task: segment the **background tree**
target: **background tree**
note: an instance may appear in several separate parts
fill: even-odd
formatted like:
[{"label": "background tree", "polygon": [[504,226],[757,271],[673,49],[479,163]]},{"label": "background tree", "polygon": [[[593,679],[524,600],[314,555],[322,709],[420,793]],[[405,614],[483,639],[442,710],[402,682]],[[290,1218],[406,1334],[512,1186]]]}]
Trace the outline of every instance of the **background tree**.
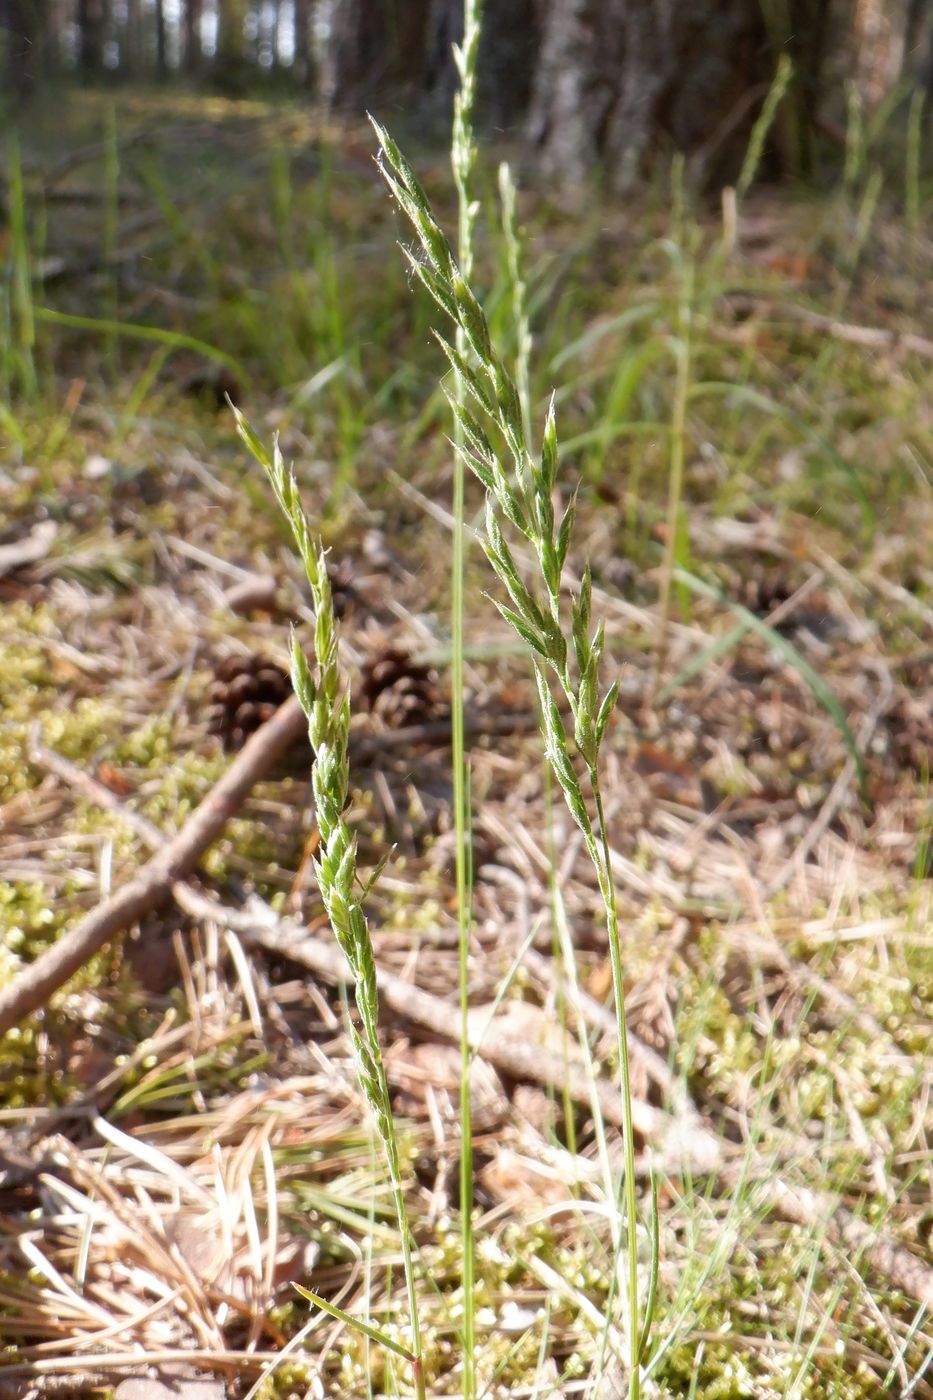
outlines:
[{"label": "background tree", "polygon": [[46,15],[43,0],[0,0],[0,72],[12,91],[21,99],[29,95],[34,88],[43,63]]},{"label": "background tree", "polygon": [[[933,6],[926,0],[495,0],[485,14],[478,114],[488,127],[524,137],[550,180],[568,186],[598,174],[612,190],[624,191],[674,149],[686,154],[695,183],[720,184],[733,178],[782,53],[793,58],[794,79],[773,129],[766,158],[772,168],[807,176],[845,139],[848,82],[869,114],[912,82],[933,89]],[[56,55],[90,78],[116,68],[112,76],[170,76],[176,71],[239,93],[289,71],[295,85],[329,108],[352,115],[401,108],[423,128],[447,131],[456,76],[450,50],[461,34],[463,0],[219,0],[206,12],[203,0],[121,0],[0,0],[3,63],[11,88],[21,96]],[[206,13],[217,19],[214,28],[202,24]]]},{"label": "background tree", "polygon": [[183,35],[182,60],[185,71],[191,75],[197,75],[201,68],[202,60],[201,37],[202,0],[186,0],[183,12]]},{"label": "background tree", "polygon": [[103,67],[103,52],[105,21],[105,0],[77,0],[78,55],[81,70],[88,76],[94,76],[100,73]]},{"label": "background tree", "polygon": [[548,0],[533,87],[529,127],[530,137],[540,150],[546,173],[579,182],[594,166],[603,168],[611,188],[627,189],[642,171],[648,153],[660,145],[684,151],[705,151],[709,162],[743,144],[756,96],[763,94],[773,72],[773,58],[760,6],[753,0],[723,0],[712,6],[681,0],[660,7],[654,0]]}]

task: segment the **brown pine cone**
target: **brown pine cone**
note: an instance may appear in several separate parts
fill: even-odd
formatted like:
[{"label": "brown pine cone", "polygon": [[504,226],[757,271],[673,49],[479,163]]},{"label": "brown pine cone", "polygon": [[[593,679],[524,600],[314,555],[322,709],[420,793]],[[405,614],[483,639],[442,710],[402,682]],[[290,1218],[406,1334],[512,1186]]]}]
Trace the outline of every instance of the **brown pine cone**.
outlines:
[{"label": "brown pine cone", "polygon": [[391,647],[378,653],[365,664],[362,671],[361,693],[369,712],[376,716],[390,729],[400,729],[438,719],[445,713],[437,676],[432,668],[417,663],[403,651]]},{"label": "brown pine cone", "polygon": [[209,731],[220,736],[225,750],[240,749],[248,737],[270,718],[291,693],[291,684],[287,672],[275,662],[261,655],[231,654],[222,659],[218,665],[210,690]]}]

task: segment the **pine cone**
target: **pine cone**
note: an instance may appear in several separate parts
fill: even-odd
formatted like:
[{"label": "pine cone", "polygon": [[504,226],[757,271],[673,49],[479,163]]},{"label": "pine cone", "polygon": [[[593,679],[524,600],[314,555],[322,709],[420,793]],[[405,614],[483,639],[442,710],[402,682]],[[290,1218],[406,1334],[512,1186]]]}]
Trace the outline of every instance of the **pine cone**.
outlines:
[{"label": "pine cone", "polygon": [[270,718],[291,693],[290,677],[277,663],[264,656],[231,654],[220,661],[210,691],[209,731],[220,736],[225,750],[240,749],[248,737]]},{"label": "pine cone", "polygon": [[436,673],[429,667],[416,663],[405,652],[395,649],[388,649],[379,653],[364,666],[362,672],[361,693],[369,711],[376,716],[390,729],[399,729],[439,719],[444,712]]}]

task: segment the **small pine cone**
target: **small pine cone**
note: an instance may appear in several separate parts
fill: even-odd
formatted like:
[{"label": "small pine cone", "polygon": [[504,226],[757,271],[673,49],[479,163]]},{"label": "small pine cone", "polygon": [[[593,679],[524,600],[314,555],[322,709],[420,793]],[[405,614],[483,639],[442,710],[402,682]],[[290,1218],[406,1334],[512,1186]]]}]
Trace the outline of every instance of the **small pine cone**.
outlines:
[{"label": "small pine cone", "polygon": [[220,736],[225,750],[240,749],[248,737],[270,718],[291,693],[290,677],[278,664],[261,655],[243,655],[231,654],[219,663],[210,691],[209,731]]},{"label": "small pine cone", "polygon": [[361,692],[369,712],[378,717],[388,729],[400,729],[438,719],[444,713],[437,676],[433,669],[415,662],[405,652],[395,649],[378,652],[364,667],[362,673]]}]

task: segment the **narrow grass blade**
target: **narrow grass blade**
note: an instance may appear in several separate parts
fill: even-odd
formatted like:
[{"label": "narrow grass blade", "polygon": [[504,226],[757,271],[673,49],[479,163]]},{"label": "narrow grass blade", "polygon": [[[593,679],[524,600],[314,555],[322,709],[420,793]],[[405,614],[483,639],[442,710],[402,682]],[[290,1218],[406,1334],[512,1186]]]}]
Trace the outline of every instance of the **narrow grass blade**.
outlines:
[{"label": "narrow grass blade", "polygon": [[61,312],[48,307],[35,306],[32,311],[36,320],[63,327],[100,333],[106,336],[117,335],[160,343],[175,349],[187,349],[203,355],[227,367],[248,385],[252,379],[246,368],[232,356],[219,348],[197,338],[180,332],[169,331],[158,327]]},{"label": "narrow grass blade", "polygon": [[340,1321],[396,1354],[410,1364],[414,1363],[415,1357],[411,1351],[372,1324],[350,1314],[304,1286],[294,1282],[293,1286],[300,1295],[338,1321]]}]

